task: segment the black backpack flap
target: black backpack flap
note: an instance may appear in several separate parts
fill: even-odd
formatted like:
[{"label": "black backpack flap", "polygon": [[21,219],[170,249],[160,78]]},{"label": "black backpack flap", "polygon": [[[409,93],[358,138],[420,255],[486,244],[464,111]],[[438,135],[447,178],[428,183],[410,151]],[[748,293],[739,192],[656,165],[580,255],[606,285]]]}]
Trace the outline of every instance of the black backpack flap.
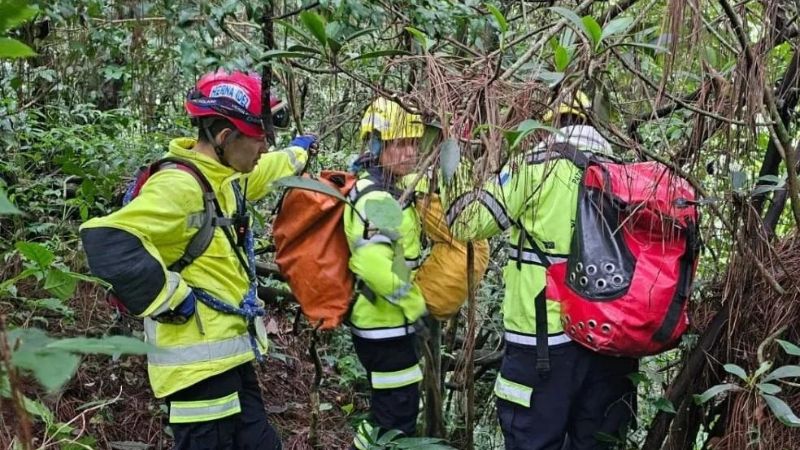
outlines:
[{"label": "black backpack flap", "polygon": [[599,301],[612,300],[627,292],[630,286],[635,266],[635,259],[624,241],[623,230],[620,224],[621,212],[615,201],[601,190],[589,188],[581,185],[578,196],[578,206],[575,227],[567,269],[568,285],[585,298]]}]

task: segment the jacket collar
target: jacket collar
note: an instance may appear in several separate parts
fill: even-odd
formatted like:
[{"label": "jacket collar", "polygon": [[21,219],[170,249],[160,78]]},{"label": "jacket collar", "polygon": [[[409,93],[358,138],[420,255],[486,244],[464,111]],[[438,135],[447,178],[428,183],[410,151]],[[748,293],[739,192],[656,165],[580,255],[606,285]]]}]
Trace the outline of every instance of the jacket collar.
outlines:
[{"label": "jacket collar", "polygon": [[223,165],[214,159],[194,150],[197,140],[193,138],[174,138],[169,144],[169,149],[167,156],[180,158],[193,162],[214,185],[221,185],[225,182],[234,180],[240,178],[242,174],[229,167]]}]

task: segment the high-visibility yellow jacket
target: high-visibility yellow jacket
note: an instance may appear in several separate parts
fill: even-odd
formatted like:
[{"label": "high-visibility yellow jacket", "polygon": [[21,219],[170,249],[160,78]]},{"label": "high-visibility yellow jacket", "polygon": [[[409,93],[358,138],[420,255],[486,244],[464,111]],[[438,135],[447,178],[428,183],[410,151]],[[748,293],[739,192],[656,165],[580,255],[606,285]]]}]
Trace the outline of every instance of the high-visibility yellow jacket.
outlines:
[{"label": "high-visibility yellow jacket", "polygon": [[[355,213],[349,203],[345,208],[343,219],[345,232],[351,250],[350,269],[371,294],[372,300],[361,292],[355,302],[349,321],[353,334],[368,339],[384,339],[397,337],[414,332],[413,323],[427,312],[420,287],[413,281],[421,259],[421,225],[412,201],[402,205],[402,222],[396,231],[379,230],[361,218],[366,218],[366,205],[368,201],[392,198],[393,185],[366,193],[367,188],[382,181],[364,171],[360,175],[356,187],[349,193],[359,214]],[[410,271],[406,278],[394,265],[401,259]]]},{"label": "high-visibility yellow jacket", "polygon": [[[543,143],[531,153],[511,159],[498,176],[479,188],[473,189],[465,167],[459,167],[460,176],[456,178],[459,182],[443,187],[442,194],[447,220],[456,237],[463,240],[482,239],[510,230],[509,260],[504,270],[505,294],[503,304],[505,335],[506,341],[526,345],[536,345],[536,320],[534,300],[546,287],[546,267],[523,237],[523,233],[528,234],[551,262],[561,261],[569,255],[577,207],[577,199],[582,173],[573,163],[548,150]],[[587,126],[563,127],[549,142],[568,142],[583,152],[607,155],[613,153],[610,144],[594,128]],[[551,345],[569,341],[560,321],[560,303],[546,300],[548,339]]]},{"label": "high-visibility yellow jacket", "polygon": [[[254,359],[245,319],[239,316],[222,313],[197,302],[195,318],[182,325],[156,323],[150,317],[180,304],[188,294],[191,286],[200,288],[219,299],[238,307],[249,286],[248,275],[237,258],[234,249],[220,228],[215,228],[213,238],[207,250],[180,273],[170,272],[167,267],[181,257],[200,223],[199,218],[203,211],[203,192],[197,180],[190,174],[181,170],[160,170],[150,177],[137,196],[130,203],[114,213],[87,221],[81,228],[81,236],[92,272],[112,285],[118,297],[133,314],[144,318],[146,339],[159,349],[148,356],[148,374],[156,397],[163,397],[217,374]],[[237,209],[232,181],[247,182],[247,200],[259,200],[270,191],[272,181],[299,172],[307,158],[306,152],[297,146],[263,155],[252,173],[241,174],[192,149],[197,142],[189,137],[172,140],[166,156],[188,160],[196,165],[209,181],[226,217],[232,216]],[[260,351],[266,352],[266,334],[258,319]]]}]

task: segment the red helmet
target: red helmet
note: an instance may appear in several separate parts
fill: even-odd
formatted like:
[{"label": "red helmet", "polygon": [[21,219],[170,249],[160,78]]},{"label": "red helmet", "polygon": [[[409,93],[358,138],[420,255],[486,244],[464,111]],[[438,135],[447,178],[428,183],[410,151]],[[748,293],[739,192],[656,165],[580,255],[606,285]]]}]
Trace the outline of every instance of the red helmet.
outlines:
[{"label": "red helmet", "polygon": [[[254,74],[248,74],[241,72],[233,72],[229,73],[223,70],[202,75],[194,88],[189,91],[186,98],[185,107],[190,117],[195,118],[211,116],[220,116],[230,120],[241,133],[251,137],[264,138],[264,130],[261,123],[261,100],[262,94],[260,77]],[[288,105],[277,97],[271,94],[270,101],[274,126],[281,128],[288,126],[289,120]]]}]

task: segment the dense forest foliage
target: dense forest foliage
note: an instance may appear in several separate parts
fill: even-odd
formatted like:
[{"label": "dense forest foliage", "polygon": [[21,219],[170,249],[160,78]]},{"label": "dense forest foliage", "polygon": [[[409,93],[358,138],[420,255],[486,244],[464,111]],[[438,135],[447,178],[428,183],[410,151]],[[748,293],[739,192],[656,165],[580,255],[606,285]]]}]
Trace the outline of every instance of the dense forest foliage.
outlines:
[{"label": "dense forest foliage", "polygon": [[[106,285],[90,276],[76,230],[84,220],[116,210],[120,193],[137,167],[162,155],[170,138],[196,134],[182,108],[185,94],[201,74],[220,67],[269,74],[274,91],[291,104],[292,129],[278,133],[277,148],[300,132],[318,133],[321,149],[309,169],[344,168],[362,149],[357,126],[365,108],[376,95],[389,96],[445,124],[465,115],[479,125],[470,136],[482,150],[460,155],[475,162],[475,181],[488,178],[512,153],[526,150],[545,110],[579,89],[591,95],[593,123],[629,159],[661,161],[689,180],[699,194],[704,247],[691,300],[692,327],[677,349],[642,360],[639,373],[637,426],[619,443],[622,448],[669,449],[790,449],[799,446],[800,358],[800,244],[797,233],[800,217],[798,102],[800,98],[800,2],[769,0],[617,0],[604,1],[296,0],[257,1],[0,0],[0,282],[0,448],[165,449],[171,441],[164,405],[149,392],[140,322],[129,317],[116,317],[104,300]],[[287,289],[272,269],[269,253],[261,255],[262,297],[269,298],[267,328],[273,343],[269,365],[259,377],[270,417],[283,436],[285,448],[346,448],[352,439],[352,426],[366,415],[366,379],[344,329],[317,336],[300,317]],[[501,318],[503,239],[492,240],[489,272],[461,313],[441,326],[425,354],[425,395],[418,430],[456,448],[502,449],[492,390],[503,348]],[[277,195],[254,206],[260,244],[266,247]],[[453,163],[439,148],[420,161],[419,172]],[[425,442],[395,441],[389,435],[374,448],[424,448]]]}]

